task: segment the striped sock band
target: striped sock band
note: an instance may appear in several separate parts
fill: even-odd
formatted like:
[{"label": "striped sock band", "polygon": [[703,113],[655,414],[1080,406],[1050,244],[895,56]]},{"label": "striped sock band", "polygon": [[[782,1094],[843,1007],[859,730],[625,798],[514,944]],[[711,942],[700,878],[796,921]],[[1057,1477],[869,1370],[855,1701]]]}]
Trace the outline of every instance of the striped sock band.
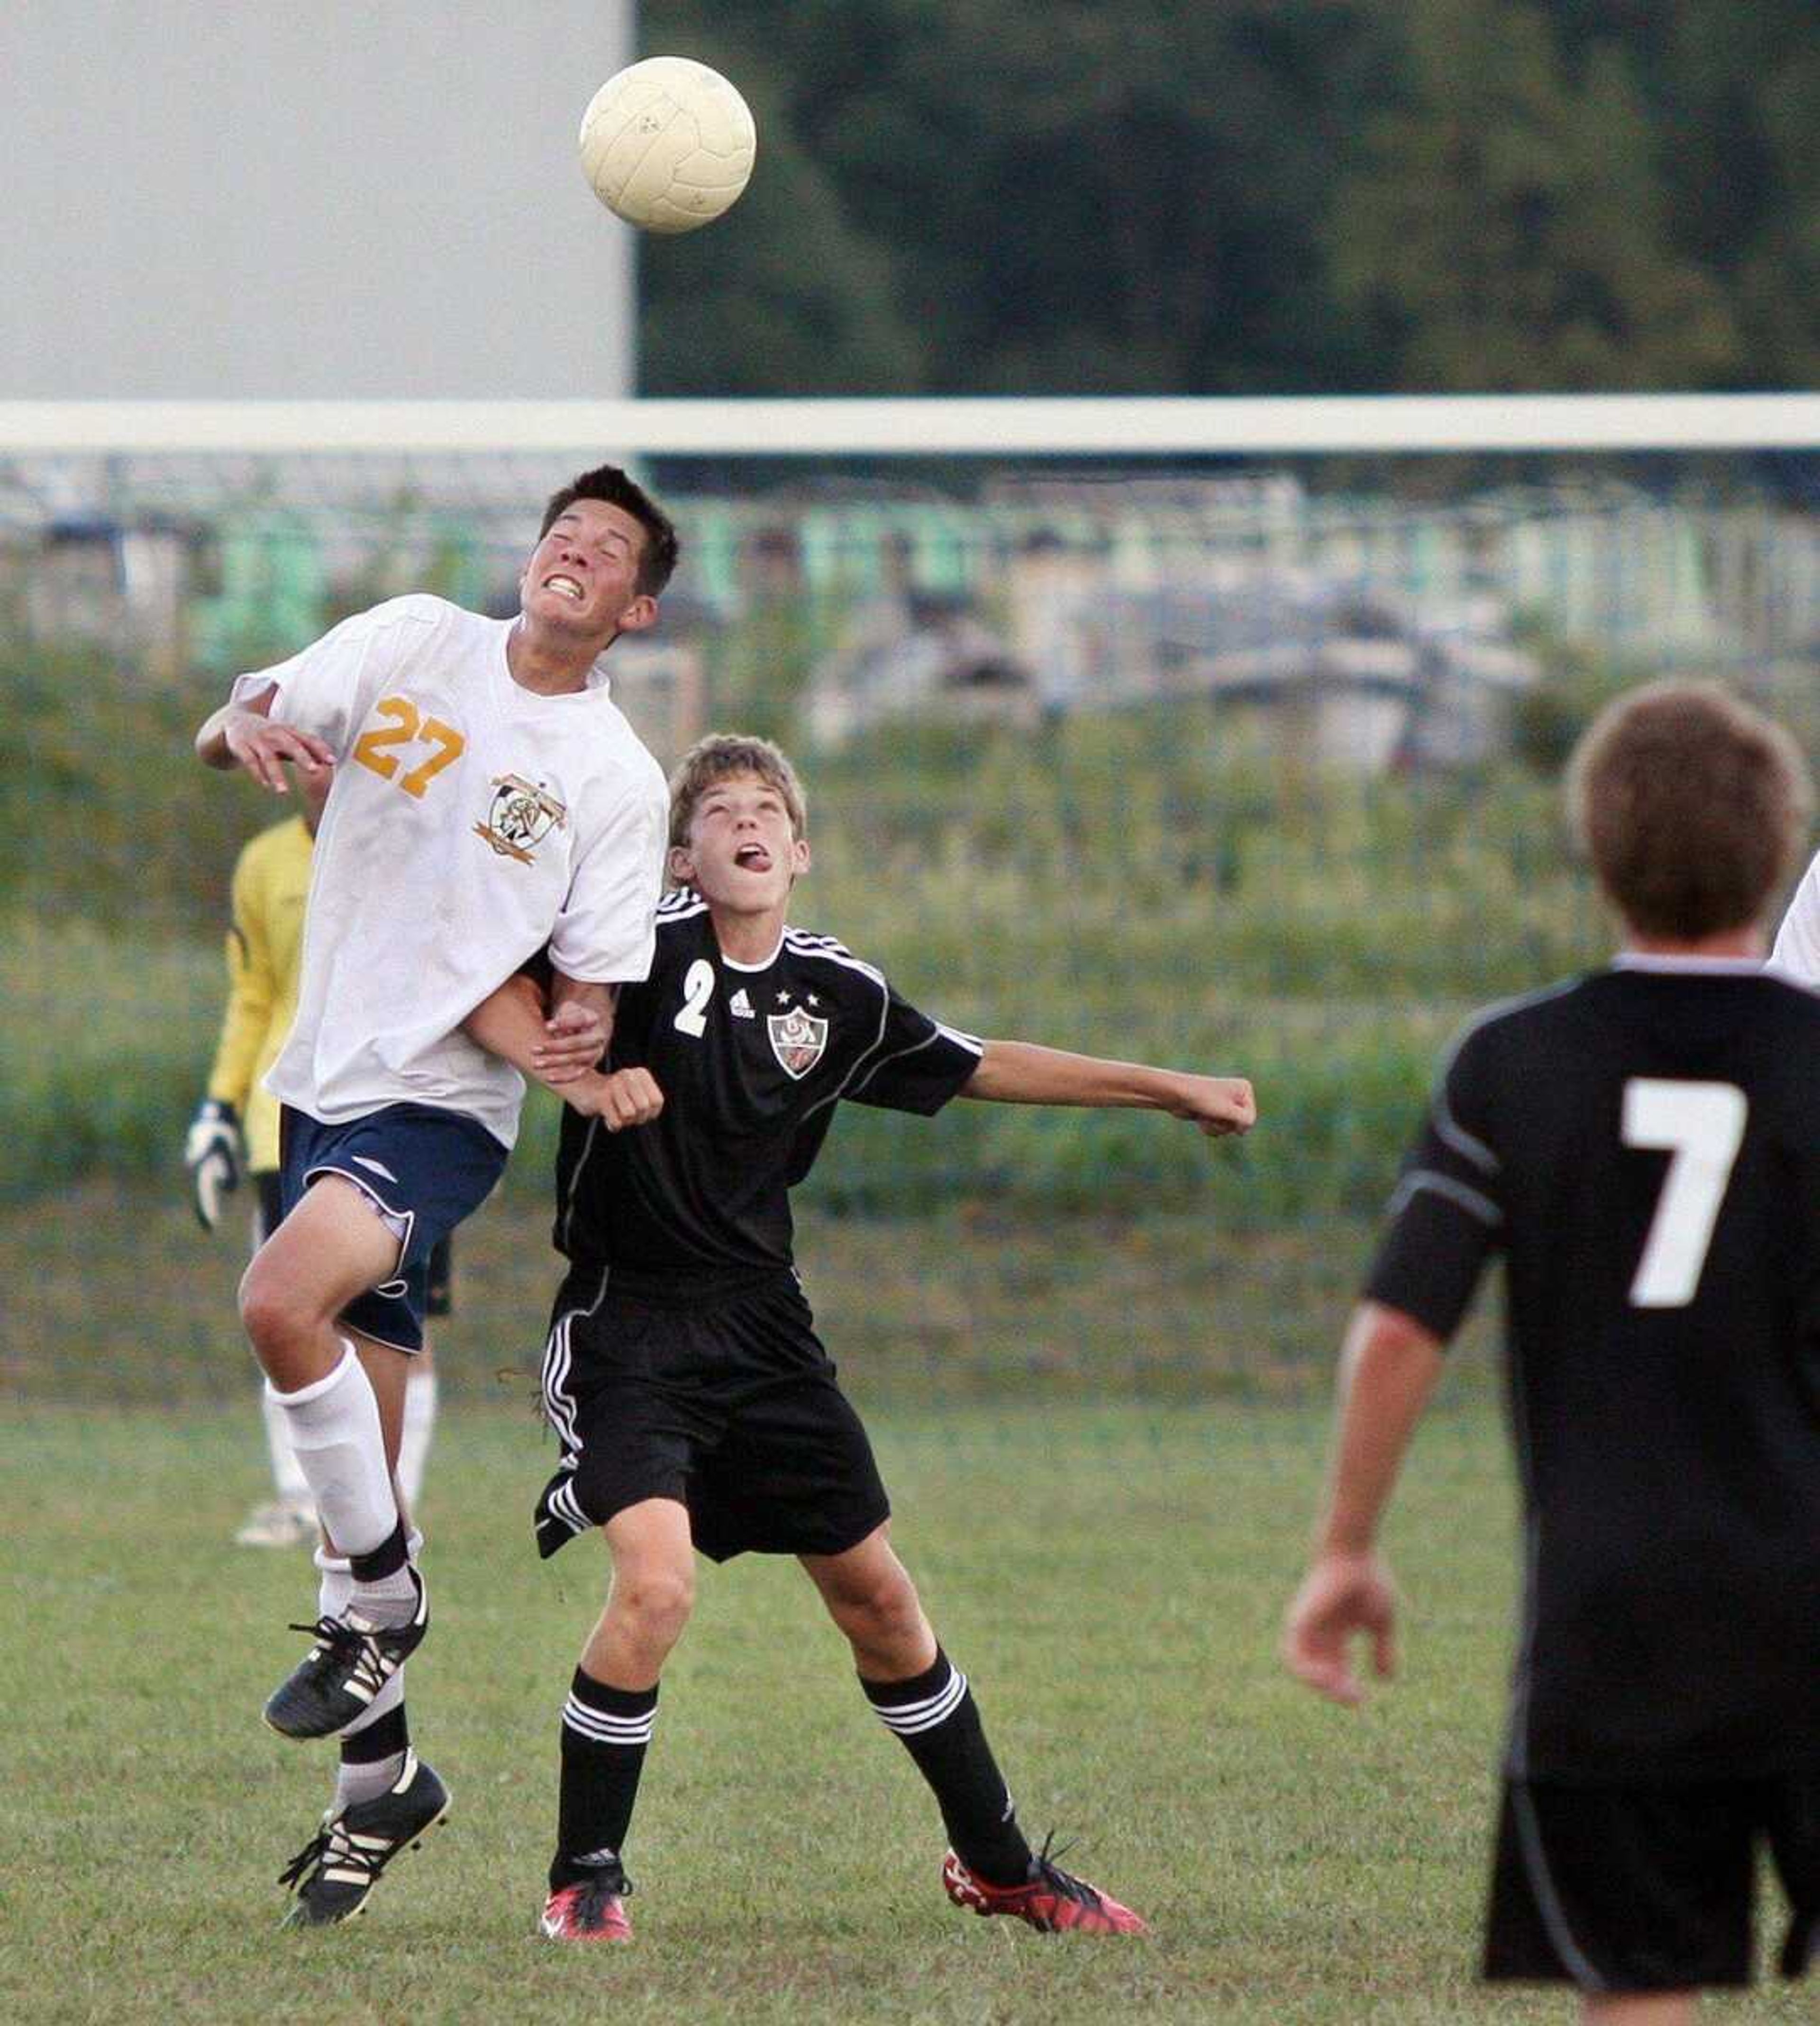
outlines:
[{"label": "striped sock band", "polygon": [[578,1671],[562,1715],[565,1729],[600,1745],[642,1748],[650,1743],[654,1724],[657,1689],[624,1693],[591,1680]]},{"label": "striped sock band", "polygon": [[938,1668],[945,1671],[946,1678],[941,1686],[929,1695],[901,1702],[883,1702],[879,1696],[902,1688],[902,1684],[882,1685],[861,1682],[877,1715],[886,1727],[901,1737],[908,1738],[933,1729],[951,1717],[970,1691],[967,1678],[943,1657],[938,1661]]}]

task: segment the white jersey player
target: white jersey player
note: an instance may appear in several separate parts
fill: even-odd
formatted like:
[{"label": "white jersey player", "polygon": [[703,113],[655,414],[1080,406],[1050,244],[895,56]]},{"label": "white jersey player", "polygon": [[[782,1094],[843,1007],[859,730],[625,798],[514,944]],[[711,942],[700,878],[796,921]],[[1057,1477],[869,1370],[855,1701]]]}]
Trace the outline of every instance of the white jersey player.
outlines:
[{"label": "white jersey player", "polygon": [[1790,902],[1776,937],[1768,967],[1796,984],[1820,990],[1820,855],[1810,864]]},{"label": "white jersey player", "polygon": [[[621,471],[602,466],[555,494],[521,579],[518,617],[496,622],[428,596],[399,599],[354,617],[286,663],[243,677],[197,736],[202,760],[284,792],[286,767],[334,774],[316,843],[296,1023],[267,1081],[282,1103],[282,1221],[241,1283],[241,1314],[315,1500],[326,1538],[319,1615],[310,1652],[267,1703],[266,1722],[287,1737],[341,1737],[337,1799],[286,1877],[298,1888],[292,1921],[325,1925],[357,1911],[383,1866],[447,1811],[447,1791],[407,1745],[400,1669],[427,1626],[426,1595],[393,1482],[409,1359],[422,1343],[426,1268],[434,1243],[485,1199],[516,1134],[525,1071],[558,1087],[596,1061],[610,1034],[616,987],[647,974],[668,820],[665,779],[612,702],[600,658],[619,635],[650,626],[677,554],[669,519]],[[547,949],[556,979],[551,1021],[492,1022],[483,1048],[462,1025],[529,959]]]}]

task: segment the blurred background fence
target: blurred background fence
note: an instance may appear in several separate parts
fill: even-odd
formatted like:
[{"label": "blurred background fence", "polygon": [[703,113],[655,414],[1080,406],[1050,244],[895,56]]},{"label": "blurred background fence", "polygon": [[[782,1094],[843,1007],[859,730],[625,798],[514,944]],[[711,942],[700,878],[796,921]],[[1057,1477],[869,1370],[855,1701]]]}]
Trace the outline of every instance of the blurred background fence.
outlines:
[{"label": "blurred background fence", "polygon": [[[614,649],[615,693],[662,759],[708,727],[755,728],[783,739],[805,768],[817,860],[796,913],[886,967],[909,996],[968,1030],[1254,1076],[1265,1122],[1243,1146],[1211,1147],[1164,1120],[960,1105],[931,1125],[849,1110],[802,1198],[876,1290],[912,1244],[960,1261],[967,1232],[1080,1288],[1087,1333],[1145,1301],[1179,1306],[1177,1324],[1150,1332],[1144,1372],[1175,1391],[1305,1373],[1352,1280],[1440,1046],[1472,1006],[1597,959],[1604,932],[1557,820],[1558,765],[1591,711],[1625,683],[1670,670],[1725,676],[1820,743],[1820,541],[1811,459],[1730,457],[1347,458],[1236,465],[658,462],[650,473],[681,525],[686,560],[654,637]],[[15,457],[0,462],[0,1198],[6,1213],[6,1378],[52,1394],[91,1382],[60,1304],[97,1243],[141,1248],[171,1316],[208,1313],[190,1346],[197,1390],[232,1335],[230,1266],[182,1225],[180,1148],[219,1019],[227,879],[238,845],[282,810],[195,767],[190,735],[235,672],[281,658],[350,611],[411,589],[508,613],[543,496],[597,453],[573,455]],[[960,1267],[900,1290],[928,1332],[889,1352],[916,1383],[988,1391],[1038,1354],[1017,1343],[1015,1293],[964,1291]],[[552,1108],[536,1102],[499,1214],[489,1343],[536,1336]],[[112,1338],[105,1368],[130,1394],[143,1377],[130,1333]],[[1055,1384],[1079,1382],[1085,1350],[1043,1350]],[[846,1328],[863,1332],[867,1299],[856,1281]],[[1225,1332],[1203,1313],[1219,1287]]]}]

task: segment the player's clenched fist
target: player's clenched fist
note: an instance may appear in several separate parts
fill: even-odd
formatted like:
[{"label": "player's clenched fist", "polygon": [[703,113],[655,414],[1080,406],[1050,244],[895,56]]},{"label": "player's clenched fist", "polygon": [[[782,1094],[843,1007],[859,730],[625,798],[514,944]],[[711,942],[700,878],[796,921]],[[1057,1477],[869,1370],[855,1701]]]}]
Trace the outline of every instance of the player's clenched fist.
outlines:
[{"label": "player's clenched fist", "polygon": [[1174,1117],[1194,1123],[1209,1137],[1246,1133],[1257,1121],[1257,1107],[1251,1081],[1245,1078],[1184,1075],[1180,1078],[1181,1089],[1178,1100],[1166,1107]]},{"label": "player's clenched fist", "polygon": [[660,1114],[665,1102],[662,1092],[648,1070],[640,1067],[623,1069],[601,1079],[591,1108],[610,1131],[617,1131],[649,1123]]}]

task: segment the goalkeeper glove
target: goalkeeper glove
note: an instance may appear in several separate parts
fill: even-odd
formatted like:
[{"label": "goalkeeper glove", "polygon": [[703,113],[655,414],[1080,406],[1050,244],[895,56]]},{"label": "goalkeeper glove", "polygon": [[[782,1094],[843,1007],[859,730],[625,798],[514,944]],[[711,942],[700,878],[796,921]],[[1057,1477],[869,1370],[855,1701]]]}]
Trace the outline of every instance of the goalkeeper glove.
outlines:
[{"label": "goalkeeper glove", "polygon": [[191,1180],[193,1208],[204,1229],[212,1231],[217,1223],[223,1198],[238,1187],[241,1175],[242,1150],[238,1117],[234,1105],[223,1101],[206,1099],[200,1106],[188,1131],[183,1156]]}]

